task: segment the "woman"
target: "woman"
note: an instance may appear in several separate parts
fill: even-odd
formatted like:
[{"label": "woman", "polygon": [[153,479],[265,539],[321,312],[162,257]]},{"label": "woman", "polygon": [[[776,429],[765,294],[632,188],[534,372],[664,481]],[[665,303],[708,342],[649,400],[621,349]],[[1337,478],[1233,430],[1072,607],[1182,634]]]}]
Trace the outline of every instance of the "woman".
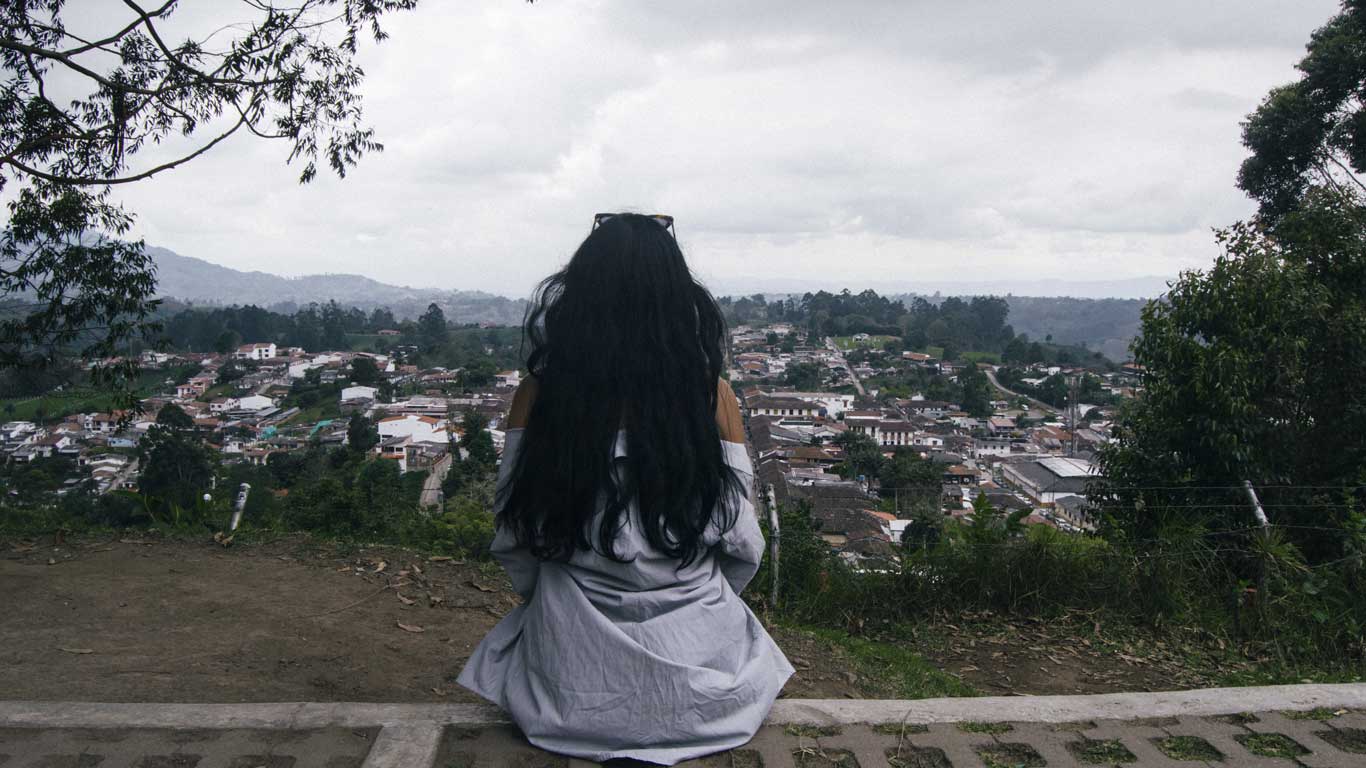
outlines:
[{"label": "woman", "polygon": [[762,557],[763,541],[751,499],[753,475],[736,399],[721,374],[725,325],[714,299],[691,275],[665,216],[599,215],[595,228],[563,269],[541,283],[525,324],[530,374],[514,396],[498,480],[496,535],[491,548],[524,600],[479,643],[458,681],[508,711],[530,742],[547,750],[597,761],[627,757],[666,765],[744,744],[754,735],[793,668],[738,595],[753,576]]}]

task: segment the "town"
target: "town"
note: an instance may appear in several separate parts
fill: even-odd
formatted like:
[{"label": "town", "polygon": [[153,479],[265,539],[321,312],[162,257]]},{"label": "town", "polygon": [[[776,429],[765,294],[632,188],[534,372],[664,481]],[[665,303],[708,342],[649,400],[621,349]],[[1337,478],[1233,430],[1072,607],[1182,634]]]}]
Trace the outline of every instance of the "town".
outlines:
[{"label": "town", "polygon": [[[847,336],[816,335],[790,321],[735,323],[730,330],[730,383],[739,399],[764,508],[804,502],[821,537],[855,568],[895,567],[908,533],[949,520],[969,522],[985,507],[1005,514],[1022,525],[1043,525],[1078,535],[1096,531],[1098,521],[1086,501],[1088,484],[1098,478],[1095,452],[1109,440],[1109,427],[1119,403],[1134,396],[1139,372],[1133,364],[1083,367],[1043,363],[946,360],[943,348],[905,349],[899,337],[858,333]],[[274,458],[310,447],[360,449],[368,460],[391,461],[401,474],[422,473],[419,508],[431,511],[444,505],[443,484],[454,463],[469,456],[461,444],[467,420],[474,413],[498,454],[502,452],[506,414],[522,373],[500,370],[484,386],[468,387],[460,369],[406,364],[404,346],[388,352],[337,350],[317,352],[255,340],[225,352],[142,352],[136,361],[145,376],[160,376],[159,391],[127,409],[8,421],[0,429],[10,502],[27,501],[36,484],[24,481],[23,469],[44,466],[51,495],[139,491],[141,445],[157,424],[181,425],[225,464],[268,467]],[[203,488],[203,493],[233,496],[238,488]]]}]

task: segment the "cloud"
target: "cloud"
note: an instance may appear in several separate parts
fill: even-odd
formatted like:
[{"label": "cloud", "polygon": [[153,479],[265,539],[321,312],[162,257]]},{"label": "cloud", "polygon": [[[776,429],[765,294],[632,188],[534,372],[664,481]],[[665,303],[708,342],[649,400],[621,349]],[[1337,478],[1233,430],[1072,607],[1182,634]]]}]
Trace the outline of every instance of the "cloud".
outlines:
[{"label": "cloud", "polygon": [[513,0],[472,0],[427,4],[388,23],[391,40],[364,50],[366,113],[387,148],[340,181],[326,177],[301,188],[283,145],[236,139],[180,171],[122,191],[149,242],[235,267],[286,273],[357,272],[394,283],[480,289],[521,296],[571,254],[596,211],[627,208],[672,213],[692,264],[718,285],[757,273],[795,280],[863,281],[959,279],[966,273],[1000,279],[1165,275],[1208,263],[1214,248],[1208,232],[1252,211],[1232,182],[1242,156],[1238,124],[1270,87],[1290,80],[1309,34],[1337,9],[1333,1],[1221,0],[1198,4],[1161,0],[1139,6],[1066,0],[1047,3],[874,0],[638,3],[625,0],[564,0],[531,5]]}]

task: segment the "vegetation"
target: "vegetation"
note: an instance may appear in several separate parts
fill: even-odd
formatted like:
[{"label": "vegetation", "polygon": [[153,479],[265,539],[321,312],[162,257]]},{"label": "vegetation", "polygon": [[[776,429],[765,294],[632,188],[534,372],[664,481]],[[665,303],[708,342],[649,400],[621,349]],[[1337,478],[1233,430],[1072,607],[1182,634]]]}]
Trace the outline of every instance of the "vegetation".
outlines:
[{"label": "vegetation", "polygon": [[1259,203],[1260,216],[1269,223],[1301,207],[1314,190],[1366,193],[1361,174],[1366,173],[1366,109],[1362,108],[1366,87],[1366,60],[1360,52],[1366,43],[1366,1],[1344,0],[1341,12],[1312,34],[1305,57],[1297,65],[1302,75],[1298,81],[1273,89],[1243,126],[1243,143],[1252,153],[1239,170],[1238,185]]},{"label": "vegetation", "polygon": [[[364,75],[354,62],[358,42],[367,29],[376,41],[385,37],[378,23],[385,13],[412,7],[416,0],[309,0],[287,7],[252,3],[235,7],[251,9],[200,40],[171,38],[178,3],[165,3],[145,11],[132,4],[125,18],[108,15],[108,26],[85,39],[67,32],[62,0],[5,4],[0,12],[0,57],[7,75],[5,98],[0,99],[0,131],[6,138],[0,161],[0,186],[9,200],[9,220],[0,236],[0,367],[44,367],[72,353],[87,361],[109,357],[126,341],[155,332],[154,267],[141,242],[120,241],[134,220],[111,196],[112,186],[137,182],[190,161],[238,131],[291,142],[290,159],[302,159],[301,182],[313,179],[319,158],[341,176],[365,153],[382,149],[362,120],[359,88]],[[97,376],[115,384],[136,373],[134,362],[97,368]],[[144,148],[163,148],[159,161],[140,162]],[[69,96],[53,100],[57,86]]]}]

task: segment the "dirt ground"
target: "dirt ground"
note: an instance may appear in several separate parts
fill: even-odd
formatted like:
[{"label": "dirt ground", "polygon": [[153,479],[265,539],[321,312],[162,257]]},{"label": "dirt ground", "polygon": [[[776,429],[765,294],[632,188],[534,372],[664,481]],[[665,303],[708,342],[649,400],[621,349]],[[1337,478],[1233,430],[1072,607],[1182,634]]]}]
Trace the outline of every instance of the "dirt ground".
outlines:
[{"label": "dirt ground", "polygon": [[[344,548],[296,536],[226,548],[209,541],[162,540],[147,533],[54,542],[52,538],[0,541],[0,699],[183,702],[354,701],[453,702],[478,700],[454,681],[474,645],[517,601],[497,567],[430,558],[392,547]],[[1049,638],[1047,626],[995,630],[984,624],[970,631],[942,628],[911,648],[985,694],[1033,694],[1162,689],[1199,683],[1160,661],[1127,662],[1109,649]],[[894,685],[839,645],[802,631],[778,627],[771,631],[798,670],[782,695],[805,698],[884,698],[898,696]]]}]

